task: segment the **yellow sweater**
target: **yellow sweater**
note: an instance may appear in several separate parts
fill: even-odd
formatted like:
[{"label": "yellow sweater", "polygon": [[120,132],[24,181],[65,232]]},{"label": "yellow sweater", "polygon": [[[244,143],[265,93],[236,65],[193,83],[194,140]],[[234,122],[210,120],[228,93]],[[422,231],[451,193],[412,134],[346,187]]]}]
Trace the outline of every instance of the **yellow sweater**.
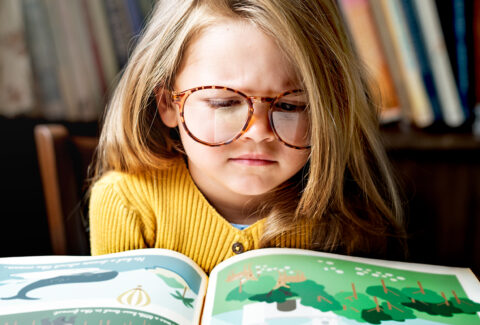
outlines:
[{"label": "yellow sweater", "polygon": [[[243,230],[237,229],[224,219],[206,199],[194,183],[184,162],[181,161],[169,170],[160,171],[153,175],[132,175],[116,172],[110,172],[103,176],[94,186],[91,194],[89,215],[90,219],[90,235],[92,255],[96,255],[150,247],[170,249],[187,255],[208,273],[220,262],[238,253],[259,248],[259,240],[261,236],[265,219],[260,220]],[[301,248],[305,247],[307,238],[300,235],[286,235],[281,239],[280,246]]]}]

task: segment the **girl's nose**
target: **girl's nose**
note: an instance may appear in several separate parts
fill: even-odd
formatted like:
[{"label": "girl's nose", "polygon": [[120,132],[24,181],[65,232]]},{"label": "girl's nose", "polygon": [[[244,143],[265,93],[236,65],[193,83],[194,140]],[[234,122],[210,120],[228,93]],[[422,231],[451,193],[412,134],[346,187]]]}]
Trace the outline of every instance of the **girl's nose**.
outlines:
[{"label": "girl's nose", "polygon": [[275,136],[270,124],[269,120],[268,113],[269,104],[265,103],[259,104],[254,105],[254,112],[247,129],[241,138],[252,140],[256,142],[260,142],[265,141],[269,142],[274,140]]}]

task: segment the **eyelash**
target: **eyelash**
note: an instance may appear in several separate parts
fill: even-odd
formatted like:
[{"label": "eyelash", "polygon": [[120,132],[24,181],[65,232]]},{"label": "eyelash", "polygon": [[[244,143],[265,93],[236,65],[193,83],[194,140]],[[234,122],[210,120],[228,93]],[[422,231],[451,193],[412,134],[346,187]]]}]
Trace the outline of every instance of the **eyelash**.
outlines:
[{"label": "eyelash", "polygon": [[238,100],[207,100],[207,102],[210,107],[219,108],[234,106],[239,104],[241,102]]},{"label": "eyelash", "polygon": [[305,105],[299,105],[284,103],[276,103],[275,106],[285,111],[291,112],[304,111],[306,107]]}]

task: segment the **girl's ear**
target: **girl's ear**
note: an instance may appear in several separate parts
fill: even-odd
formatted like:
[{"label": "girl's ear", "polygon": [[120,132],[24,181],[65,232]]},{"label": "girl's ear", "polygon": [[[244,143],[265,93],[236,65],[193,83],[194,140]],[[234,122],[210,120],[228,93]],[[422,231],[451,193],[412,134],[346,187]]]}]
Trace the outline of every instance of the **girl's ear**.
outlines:
[{"label": "girl's ear", "polygon": [[162,121],[167,127],[173,128],[178,126],[177,112],[175,108],[173,103],[172,103],[170,95],[164,88],[160,87],[155,90],[155,95],[157,107]]}]

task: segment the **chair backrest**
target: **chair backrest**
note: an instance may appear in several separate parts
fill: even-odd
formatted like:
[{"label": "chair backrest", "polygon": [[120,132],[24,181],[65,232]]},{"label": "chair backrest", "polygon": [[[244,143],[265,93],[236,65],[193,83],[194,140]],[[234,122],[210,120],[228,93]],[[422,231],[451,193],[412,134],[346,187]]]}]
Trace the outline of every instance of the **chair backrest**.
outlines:
[{"label": "chair backrest", "polygon": [[50,236],[53,253],[59,255],[88,255],[90,251],[87,229],[86,211],[82,202],[85,192],[85,182],[87,175],[87,170],[98,142],[98,137],[71,136],[65,126],[57,124],[40,124],[35,127],[34,134],[44,194]]}]

